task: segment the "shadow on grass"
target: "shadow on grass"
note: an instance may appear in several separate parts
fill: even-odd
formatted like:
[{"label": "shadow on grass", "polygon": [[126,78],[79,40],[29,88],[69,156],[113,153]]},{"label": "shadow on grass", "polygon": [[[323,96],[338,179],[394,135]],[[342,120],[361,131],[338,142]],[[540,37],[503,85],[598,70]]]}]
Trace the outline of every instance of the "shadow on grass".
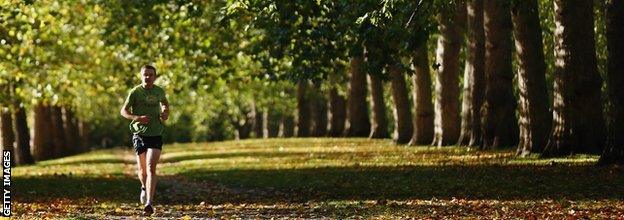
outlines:
[{"label": "shadow on grass", "polygon": [[[620,170],[590,166],[533,166],[529,165],[515,166],[477,165],[473,166],[410,166],[388,167],[349,167],[341,168],[331,167],[300,169],[260,170],[231,170],[219,171],[197,170],[180,174],[195,183],[203,183],[189,186],[173,181],[160,183],[158,192],[162,194],[175,187],[186,187],[185,192],[178,195],[158,195],[160,202],[167,204],[196,204],[203,201],[213,204],[232,203],[264,203],[342,200],[425,199],[449,199],[454,198],[512,200],[551,199],[591,200],[608,199],[624,200],[624,176]],[[45,201],[57,199],[79,200],[84,199],[125,203],[138,202],[139,184],[138,179],[122,175],[106,177],[51,176],[14,177],[12,185],[15,200],[22,202]],[[226,189],[207,191],[203,189],[216,186]]]},{"label": "shadow on grass", "polygon": [[535,166],[527,165],[517,166],[477,165],[479,166],[423,166],[322,168],[271,170],[260,170],[194,171],[181,174],[195,180],[205,180],[237,190],[235,195],[198,195],[188,201],[201,201],[242,203],[251,202],[298,202],[326,200],[375,199],[449,199],[454,198],[511,200],[522,199],[571,199],[575,200],[624,199],[624,177],[621,171],[591,166]]},{"label": "shadow on grass", "polygon": [[70,165],[91,164],[102,164],[109,163],[130,164],[136,164],[136,161],[132,160],[127,160],[119,158],[108,158],[104,159],[86,159],[82,160],[64,161],[55,161],[51,162],[47,161],[43,163],[40,164],[44,166],[51,165]]}]

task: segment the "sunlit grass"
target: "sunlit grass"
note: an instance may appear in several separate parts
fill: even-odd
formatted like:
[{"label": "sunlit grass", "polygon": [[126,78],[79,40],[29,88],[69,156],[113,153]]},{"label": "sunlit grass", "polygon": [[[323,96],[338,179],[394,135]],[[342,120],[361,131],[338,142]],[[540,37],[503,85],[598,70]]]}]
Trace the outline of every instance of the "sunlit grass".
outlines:
[{"label": "sunlit grass", "polygon": [[[569,212],[581,213],[609,209],[617,214],[623,211],[624,179],[619,169],[593,167],[598,158],[594,155],[577,155],[563,158],[541,159],[535,154],[522,159],[514,156],[515,149],[480,151],[463,147],[397,146],[389,140],[314,138],[292,138],[288,139],[258,139],[207,143],[165,144],[158,172],[162,178],[159,188],[158,206],[161,216],[180,218],[185,216],[224,217],[284,216],[314,218],[323,217],[343,218],[350,217],[396,218],[414,216],[523,216],[527,213],[551,212],[555,214],[538,216],[567,216]],[[138,185],[134,156],[130,148],[117,148],[92,152],[38,163],[34,165],[14,168],[16,210],[26,218],[54,213],[84,218],[103,218],[107,216],[135,216],[141,213],[136,208]],[[81,210],[89,215],[74,215],[72,210]],[[50,203],[62,205],[45,206]]]}]

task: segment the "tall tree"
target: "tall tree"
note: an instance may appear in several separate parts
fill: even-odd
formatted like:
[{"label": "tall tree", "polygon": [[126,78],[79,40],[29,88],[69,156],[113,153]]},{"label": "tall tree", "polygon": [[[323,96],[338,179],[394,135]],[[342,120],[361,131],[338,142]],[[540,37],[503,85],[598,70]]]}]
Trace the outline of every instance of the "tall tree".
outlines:
[{"label": "tall tree", "polygon": [[34,163],[34,159],[31,154],[30,145],[30,132],[28,128],[26,112],[25,108],[19,104],[14,104],[13,119],[13,126],[15,137],[15,158],[17,164],[30,164]]},{"label": "tall tree", "polygon": [[437,62],[435,91],[436,95],[435,104],[435,128],[434,139],[432,145],[438,146],[455,144],[458,139],[460,134],[459,101],[459,55],[462,42],[462,25],[464,21],[464,16],[465,6],[462,1],[458,1],[448,7],[443,7],[440,11],[437,17],[439,27],[440,35],[438,39],[438,44],[436,62]]},{"label": "tall tree", "polygon": [[386,105],[384,95],[384,83],[380,76],[376,74],[368,74],[368,78],[370,93],[370,105],[372,110],[372,114],[371,133],[369,134],[369,138],[389,138],[388,129],[388,121],[386,111]]},{"label": "tall tree", "polygon": [[556,22],[555,37],[555,60],[553,111],[553,126],[548,143],[542,156],[547,157],[567,155],[580,152],[593,153],[598,153],[602,151],[605,143],[606,131],[602,110],[601,92],[602,80],[597,69],[597,60],[595,52],[593,1],[579,0],[555,0],[555,18]]},{"label": "tall tree", "polygon": [[457,145],[478,146],[481,144],[481,107],[483,103],[485,84],[485,75],[484,71],[485,59],[484,31],[483,26],[483,0],[467,0],[467,38],[466,57],[464,75],[464,86],[462,104],[462,111],[461,134]]},{"label": "tall tree", "polygon": [[330,121],[328,135],[331,137],[337,137],[341,136],[345,126],[346,114],[346,98],[339,94],[338,89],[334,86],[330,89],[329,98],[329,106],[330,110],[329,121]]},{"label": "tall tree", "polygon": [[65,134],[66,146],[67,144],[70,153],[78,153],[81,148],[79,145],[78,126],[74,111],[71,107],[65,106],[63,109],[63,120],[64,126],[63,124]]},{"label": "tall tree", "polygon": [[33,155],[35,160],[38,161],[45,160],[53,157],[54,150],[54,146],[52,140],[51,132],[52,128],[50,118],[50,108],[47,104],[39,103],[34,106],[34,126],[33,149]]},{"label": "tall tree", "polygon": [[434,132],[434,113],[432,99],[432,88],[428,54],[427,51],[427,37],[425,37],[423,41],[419,44],[413,53],[412,58],[412,65],[414,69],[414,73],[412,76],[412,83],[413,101],[415,112],[413,119],[413,133],[409,145],[423,145],[432,143]]},{"label": "tall tree", "polygon": [[60,157],[65,156],[69,154],[67,145],[66,144],[65,134],[63,126],[63,119],[62,108],[58,105],[51,105],[50,108],[50,117],[49,119],[51,123],[52,129],[48,131],[51,133],[54,150],[54,157]]},{"label": "tall tree", "polygon": [[355,55],[350,60],[349,95],[347,101],[347,124],[345,130],[345,136],[354,137],[367,137],[371,127],[368,114],[368,108],[366,100],[367,91],[366,90],[366,74],[363,68],[363,57],[360,55]]},{"label": "tall tree", "polygon": [[309,99],[307,94],[308,92],[308,84],[309,84],[307,80],[300,80],[297,84],[297,112],[296,133],[297,137],[308,137],[310,134],[310,114]]},{"label": "tall tree", "polygon": [[524,0],[520,1],[512,1],[512,11],[513,31],[515,42],[518,66],[517,70],[520,96],[519,105],[519,118],[520,138],[518,146],[517,154],[523,156],[533,153],[542,152],[548,138],[552,121],[552,115],[549,111],[548,97],[545,74],[546,69],[544,56],[541,30],[539,18],[538,4],[537,0]]},{"label": "tall tree", "polygon": [[318,82],[313,84],[312,88],[310,90],[310,96],[311,102],[310,106],[313,119],[312,122],[311,136],[318,137],[322,137],[327,135],[328,117],[328,113],[327,100],[321,90],[321,86],[320,82]]},{"label": "tall tree", "polygon": [[413,129],[411,108],[409,102],[409,93],[406,84],[404,75],[405,72],[399,64],[392,64],[388,66],[388,71],[390,75],[391,79],[391,91],[394,105],[393,112],[395,120],[395,129],[393,137],[396,143],[403,144],[409,142],[411,138],[413,133]]},{"label": "tall tree", "polygon": [[14,132],[12,128],[12,116],[9,108],[4,108],[0,107],[0,136],[1,142],[0,142],[2,150],[11,150],[11,159],[10,157],[11,164],[15,164],[15,156],[14,145],[15,137]]},{"label": "tall tree", "polygon": [[624,1],[620,0],[608,0],[606,6],[606,19],[608,62],[607,66],[608,84],[608,95],[610,103],[609,120],[609,134],[606,148],[599,161],[600,164],[624,164],[624,134],[624,105],[624,42],[621,40],[624,35]]},{"label": "tall tree", "polygon": [[516,103],[512,89],[513,71],[512,73],[511,52],[512,47],[511,37],[512,27],[510,9],[510,1],[484,0],[485,61],[485,70],[486,82],[485,99],[482,108],[482,149],[493,149],[503,147],[515,146],[518,141],[518,126],[515,113]]}]

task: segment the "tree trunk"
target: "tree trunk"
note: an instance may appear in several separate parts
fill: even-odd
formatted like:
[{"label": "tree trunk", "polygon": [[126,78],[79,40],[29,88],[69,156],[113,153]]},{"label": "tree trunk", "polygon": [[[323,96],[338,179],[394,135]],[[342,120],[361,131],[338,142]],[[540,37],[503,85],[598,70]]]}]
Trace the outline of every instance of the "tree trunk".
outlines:
[{"label": "tree trunk", "polygon": [[64,126],[63,124],[65,134],[64,134],[66,142],[66,144],[68,147],[68,153],[72,154],[74,153],[78,153],[80,149],[79,143],[78,130],[77,122],[73,110],[69,107],[65,106],[64,108],[63,106],[63,120]]},{"label": "tree trunk", "polygon": [[389,65],[388,68],[391,78],[392,97],[394,104],[393,112],[395,120],[395,129],[393,137],[396,143],[403,144],[409,142],[413,133],[412,120],[411,107],[409,104],[409,93],[406,85],[403,68],[402,70],[400,66],[396,65]]},{"label": "tree trunk", "polygon": [[42,103],[38,103],[34,108],[34,128],[33,151],[34,160],[38,161],[45,160],[51,158],[54,152],[52,140],[52,136],[50,132],[51,128],[50,114],[49,107]]},{"label": "tree trunk", "polygon": [[412,64],[415,71],[412,77],[412,82],[413,102],[415,110],[415,116],[413,119],[413,133],[409,145],[424,145],[432,143],[434,131],[434,115],[432,99],[432,86],[427,48],[427,40],[426,37],[413,54],[412,60]]},{"label": "tree trunk", "polygon": [[312,124],[311,136],[316,137],[323,137],[327,135],[328,112],[327,101],[320,88],[320,84],[314,83],[310,93],[311,97],[311,112],[313,117]]},{"label": "tree trunk", "polygon": [[484,31],[483,26],[483,0],[469,0],[467,3],[467,39],[466,58],[464,76],[464,86],[462,104],[462,112],[461,133],[457,145],[474,147],[481,145],[481,114],[480,110],[483,103],[485,84],[485,75],[484,71],[485,59]]},{"label": "tree trunk", "polygon": [[264,111],[263,111],[261,119],[262,121],[262,138],[266,139],[269,138],[269,111],[268,109]]},{"label": "tree trunk", "polygon": [[11,165],[15,165],[15,156],[14,145],[15,137],[14,132],[12,126],[12,116],[9,108],[0,108],[0,132],[1,146],[2,150],[7,150],[11,151],[11,155],[10,162],[11,160]]},{"label": "tree trunk", "polygon": [[294,126],[295,128],[294,122],[294,118],[292,115],[288,114],[283,114],[281,118],[281,121],[278,134],[278,137],[286,138],[295,136],[294,135]]},{"label": "tree trunk", "polygon": [[368,78],[370,93],[370,105],[372,110],[372,114],[371,133],[369,134],[369,138],[389,138],[388,125],[388,121],[386,113],[386,107],[384,97],[383,81],[379,76],[372,74],[368,74]]},{"label": "tree trunk", "polygon": [[462,42],[461,9],[466,5],[460,4],[456,4],[456,10],[448,9],[442,9],[438,17],[440,35],[438,39],[437,57],[436,60],[437,64],[436,75],[435,123],[434,138],[432,145],[437,146],[456,144],[460,134],[459,101],[459,55]]},{"label": "tree trunk", "polygon": [[13,126],[15,137],[15,154],[16,164],[33,164],[34,160],[30,150],[30,135],[27,122],[26,110],[18,104],[14,104],[13,122]]},{"label": "tree trunk", "polygon": [[281,114],[274,110],[268,112],[267,119],[267,123],[268,137],[271,138],[278,137],[279,129],[281,121]]},{"label": "tree trunk", "polygon": [[264,114],[262,110],[256,106],[255,107],[255,102],[254,104],[253,124],[252,126],[253,134],[255,138],[263,138],[263,133],[264,125],[263,114]]},{"label": "tree trunk", "polygon": [[607,69],[608,79],[608,95],[610,102],[609,121],[610,119],[609,140],[605,149],[599,161],[599,164],[624,164],[624,72],[624,43],[621,39],[624,34],[624,1],[620,0],[608,0],[606,9],[607,37],[608,65]]},{"label": "tree trunk", "polygon": [[532,152],[535,153],[542,152],[548,138],[552,121],[552,116],[549,110],[547,89],[545,75],[545,67],[542,39],[537,0],[524,0],[520,1],[513,1],[512,12],[513,30],[515,41],[518,66],[518,85],[520,94],[519,107],[519,118],[520,138],[518,146],[517,155],[525,156]]},{"label": "tree trunk", "polygon": [[368,109],[366,101],[366,97],[367,93],[366,88],[366,74],[363,70],[363,60],[362,55],[351,57],[350,63],[349,96],[347,100],[348,105],[347,114],[348,121],[345,130],[345,136],[354,137],[368,137],[370,130],[370,123],[368,113]]},{"label": "tree trunk", "polygon": [[484,7],[485,55],[485,68],[486,84],[485,99],[482,108],[482,149],[495,149],[503,147],[516,146],[518,141],[518,126],[515,113],[516,106],[516,102],[513,94],[512,85],[513,76],[511,58],[511,28],[510,1],[484,0]]},{"label": "tree trunk", "polygon": [[553,114],[553,128],[548,143],[542,156],[547,157],[562,156],[577,153],[600,153],[604,147],[606,135],[606,129],[602,111],[601,93],[602,79],[598,73],[595,47],[593,19],[593,1],[581,0],[555,0],[555,18],[556,30],[554,34],[555,42],[555,75]]},{"label": "tree trunk", "polygon": [[63,118],[62,109],[59,105],[54,105],[50,107],[50,119],[52,126],[51,132],[54,149],[54,157],[60,157],[68,155],[68,149],[66,144],[64,128],[63,127]]},{"label": "tree trunk", "polygon": [[328,135],[331,137],[338,137],[342,135],[342,131],[344,131],[346,116],[346,99],[338,93],[338,88],[334,87],[330,89],[329,100],[329,105],[330,111],[329,118],[330,122]]},{"label": "tree trunk", "polygon": [[81,120],[79,120],[79,131],[80,135],[81,146],[83,146],[83,151],[88,151],[91,147],[91,130],[90,125],[87,121]]},{"label": "tree trunk", "polygon": [[307,97],[308,80],[304,81],[299,81],[297,84],[297,118],[296,133],[297,137],[308,137],[310,134],[310,110],[308,96]]}]

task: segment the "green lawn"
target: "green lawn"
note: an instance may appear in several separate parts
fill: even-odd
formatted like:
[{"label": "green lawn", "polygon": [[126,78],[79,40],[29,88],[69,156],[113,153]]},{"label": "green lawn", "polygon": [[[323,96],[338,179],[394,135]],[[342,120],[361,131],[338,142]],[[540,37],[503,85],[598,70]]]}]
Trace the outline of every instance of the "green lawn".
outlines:
[{"label": "green lawn", "polygon": [[[624,215],[624,178],[621,167],[595,167],[596,156],[580,155],[561,159],[515,158],[513,149],[482,152],[459,147],[438,148],[398,146],[387,140],[310,138],[306,139],[271,139],[189,144],[171,144],[165,146],[158,172],[160,176],[155,216],[181,218],[203,217],[246,218],[313,218],[326,217],[335,218],[360,217],[371,218],[424,217],[481,217],[560,218],[568,216],[600,218],[612,218]],[[129,147],[109,150],[101,150],[75,156],[41,162],[33,166],[16,167],[13,171],[14,212],[16,217],[31,218],[36,217],[111,218],[127,216],[140,217],[140,207],[138,203],[139,183],[135,175],[135,162]]]}]

